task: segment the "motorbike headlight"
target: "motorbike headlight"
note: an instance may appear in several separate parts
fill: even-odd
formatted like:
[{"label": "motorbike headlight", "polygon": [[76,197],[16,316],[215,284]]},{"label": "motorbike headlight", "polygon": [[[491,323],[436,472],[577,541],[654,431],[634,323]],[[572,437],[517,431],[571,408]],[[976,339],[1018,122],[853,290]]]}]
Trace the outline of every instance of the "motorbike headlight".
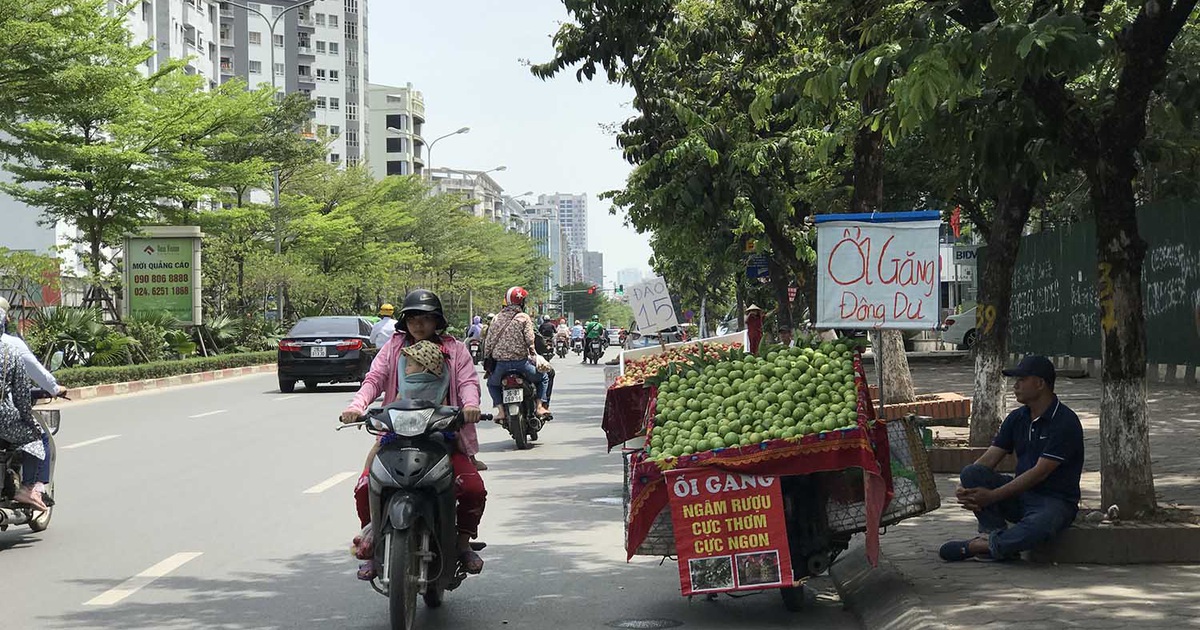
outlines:
[{"label": "motorbike headlight", "polygon": [[390,409],[388,411],[393,433],[407,437],[412,437],[424,434],[434,409],[420,410],[402,410]]}]

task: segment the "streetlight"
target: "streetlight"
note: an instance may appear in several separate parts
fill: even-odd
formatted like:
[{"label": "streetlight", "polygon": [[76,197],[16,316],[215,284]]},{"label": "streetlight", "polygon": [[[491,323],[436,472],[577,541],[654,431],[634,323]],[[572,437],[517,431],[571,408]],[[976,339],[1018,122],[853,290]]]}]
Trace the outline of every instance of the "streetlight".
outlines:
[{"label": "streetlight", "polygon": [[[222,0],[227,4],[238,7],[258,15],[267,23],[270,42],[270,74],[273,93],[273,98],[278,99],[277,76],[275,64],[275,29],[278,23],[287,13],[313,4],[318,0],[304,0],[284,9],[272,19],[259,10],[232,0]],[[280,187],[280,172],[277,166],[273,173],[273,203],[276,215],[276,221],[278,222]],[[278,321],[282,322],[283,316],[283,306],[282,285],[278,285],[277,290],[277,315]],[[275,238],[275,252],[277,256],[281,254],[282,237],[277,222]]]},{"label": "streetlight", "polygon": [[468,133],[470,132],[470,127],[463,127],[453,132],[439,137],[430,142],[427,148],[426,165],[426,171],[429,175],[430,179],[432,179],[432,173],[430,172],[432,168],[432,149],[437,142],[443,139],[456,135]]}]

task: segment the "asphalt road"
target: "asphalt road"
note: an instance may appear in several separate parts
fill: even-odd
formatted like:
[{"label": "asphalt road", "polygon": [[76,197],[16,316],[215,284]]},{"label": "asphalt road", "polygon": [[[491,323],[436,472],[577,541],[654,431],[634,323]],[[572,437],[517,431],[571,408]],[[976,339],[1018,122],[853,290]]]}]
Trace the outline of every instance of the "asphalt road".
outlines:
[{"label": "asphalt road", "polygon": [[[354,577],[357,562],[349,553],[350,540],[358,528],[350,492],[370,442],[367,433],[334,430],[337,416],[357,388],[322,386],[316,393],[279,394],[273,375],[259,375],[150,393],[64,404],[57,477],[57,505],[50,528],[40,535],[18,526],[0,534],[0,619],[11,628],[288,628],[388,628],[386,600]],[[786,613],[775,590],[737,599],[681,598],[676,565],[642,557],[626,564],[623,549],[620,455],[605,453],[600,421],[603,403],[603,366],[581,366],[572,356],[554,362],[558,369],[553,406],[556,416],[533,449],[519,453],[503,428],[481,424],[482,458],[492,467],[483,474],[490,494],[480,536],[489,543],[484,574],[469,579],[437,610],[418,610],[418,628],[505,628],[540,629],[625,627],[742,628],[858,628],[826,579],[813,581],[818,596],[808,612]]]}]

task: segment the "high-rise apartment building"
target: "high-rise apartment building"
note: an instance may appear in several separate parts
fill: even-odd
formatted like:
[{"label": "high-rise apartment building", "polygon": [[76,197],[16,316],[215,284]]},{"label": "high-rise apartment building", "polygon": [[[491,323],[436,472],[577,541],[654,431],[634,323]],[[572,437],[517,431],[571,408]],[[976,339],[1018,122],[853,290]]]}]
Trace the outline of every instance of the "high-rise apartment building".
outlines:
[{"label": "high-rise apartment building", "polygon": [[527,207],[524,221],[528,231],[526,232],[540,254],[550,260],[551,266],[543,280],[541,288],[545,296],[552,298],[556,297],[554,288],[568,283],[567,276],[567,260],[566,255],[568,247],[567,238],[553,211],[534,206]]},{"label": "high-rise apartment building", "polygon": [[446,168],[431,168],[426,171],[436,193],[454,193],[463,197],[465,206],[473,215],[504,224],[504,200],[503,189],[486,171],[461,170]]},{"label": "high-rise apartment building", "polygon": [[368,154],[368,138],[366,91],[368,83],[367,58],[367,0],[322,0],[291,10],[298,3],[293,0],[259,0],[255,2],[220,2],[220,68],[221,82],[240,76],[252,87],[272,83],[280,92],[308,94],[314,105],[313,121],[307,131],[332,138],[328,158],[332,163],[357,164]]},{"label": "high-rise apartment building", "polygon": [[218,37],[220,21],[218,3],[200,0],[109,0],[109,10],[113,12],[125,11],[125,23],[134,44],[148,43],[155,53],[145,63],[144,73],[156,72],[174,60],[185,60],[185,73],[203,76],[209,89],[220,83]]},{"label": "high-rise apartment building", "polygon": [[556,209],[560,223],[567,234],[573,251],[580,254],[588,249],[587,196],[555,193],[554,195],[539,195],[537,206],[551,206]]},{"label": "high-rise apartment building", "polygon": [[604,285],[604,268],[603,255],[601,252],[585,251],[582,257],[584,280],[600,286]]},{"label": "high-rise apartment building", "polygon": [[369,84],[367,101],[369,127],[373,136],[370,140],[370,151],[367,155],[367,163],[373,176],[377,179],[390,175],[422,175],[425,166],[423,128],[425,121],[425,107],[422,93],[413,89],[412,83],[403,88],[376,84]]}]

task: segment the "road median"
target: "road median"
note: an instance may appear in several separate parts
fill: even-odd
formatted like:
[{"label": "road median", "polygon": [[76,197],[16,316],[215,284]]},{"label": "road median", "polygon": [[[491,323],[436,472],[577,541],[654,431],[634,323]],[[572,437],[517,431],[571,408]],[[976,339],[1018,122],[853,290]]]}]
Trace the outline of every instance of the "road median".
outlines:
[{"label": "road median", "polygon": [[87,400],[154,390],[166,389],[172,387],[209,382],[253,374],[274,373],[277,367],[275,363],[228,368],[157,378],[70,388],[69,396],[74,400]]}]

